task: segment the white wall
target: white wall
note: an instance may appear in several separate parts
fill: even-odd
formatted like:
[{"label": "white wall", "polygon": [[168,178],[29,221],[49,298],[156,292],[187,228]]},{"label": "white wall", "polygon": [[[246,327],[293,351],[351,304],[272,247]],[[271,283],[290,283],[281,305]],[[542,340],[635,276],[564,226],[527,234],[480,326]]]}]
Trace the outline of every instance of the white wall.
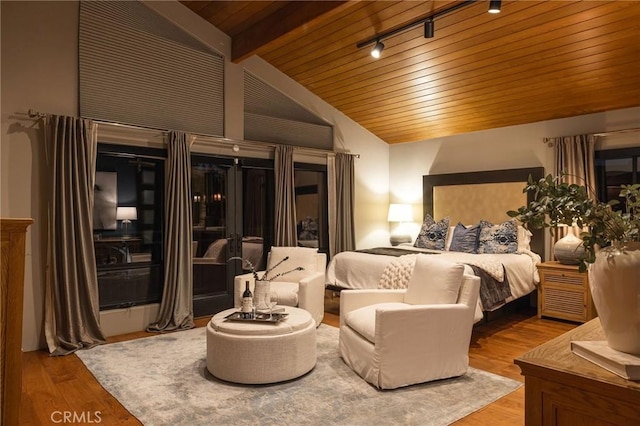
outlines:
[{"label": "white wall", "polygon": [[[46,218],[41,195],[48,180],[44,162],[42,132],[34,121],[20,114],[32,109],[42,112],[74,116],[78,114],[77,36],[79,8],[76,1],[4,1],[0,3],[1,27],[1,77],[2,83],[0,167],[0,216],[5,217],[31,217],[36,219],[27,234],[23,342],[23,349],[27,351],[45,347],[42,328],[44,289],[43,278],[45,246],[44,229]],[[247,67],[258,77],[284,91],[295,100],[335,124],[335,149],[362,154],[356,162],[356,237],[358,248],[385,244],[388,240],[387,222],[389,149],[386,144],[259,59],[255,58],[240,65],[227,62],[225,70],[225,136],[231,139],[243,139],[243,67]],[[152,2],[152,7],[228,57],[230,39],[177,2]],[[122,331],[122,325],[136,318],[145,322],[150,312],[141,312],[104,315],[101,321],[109,321],[108,329]]]},{"label": "white wall", "polygon": [[[422,218],[422,175],[537,167],[544,166],[546,173],[552,173],[554,165],[553,149],[543,143],[543,138],[603,132],[622,129],[640,128],[640,107],[632,108],[495,129],[411,143],[390,145],[390,202],[404,202],[413,204],[415,223],[410,228],[414,239],[418,232]],[[597,145],[597,149],[605,149],[640,146],[640,132],[604,137]]]},{"label": "white wall", "polygon": [[43,275],[45,248],[43,234],[46,217],[40,194],[47,181],[44,161],[42,132],[34,122],[20,115],[30,109],[68,115],[76,115],[78,99],[77,53],[78,7],[77,2],[23,2],[1,1],[1,8],[1,125],[0,216],[5,217],[31,217],[36,221],[29,229],[26,242],[23,337],[23,348],[28,351],[41,347],[44,290]]}]

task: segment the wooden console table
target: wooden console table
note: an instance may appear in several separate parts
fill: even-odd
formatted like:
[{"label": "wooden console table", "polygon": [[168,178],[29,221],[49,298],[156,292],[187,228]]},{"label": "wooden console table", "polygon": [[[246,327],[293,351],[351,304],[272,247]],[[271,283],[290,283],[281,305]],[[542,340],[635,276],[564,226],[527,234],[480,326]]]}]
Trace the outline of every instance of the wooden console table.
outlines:
[{"label": "wooden console table", "polygon": [[538,425],[640,425],[640,381],[632,381],[626,380],[572,353],[570,347],[570,342],[574,340],[604,340],[599,318],[596,318],[534,349],[515,360],[525,378],[525,426]]}]

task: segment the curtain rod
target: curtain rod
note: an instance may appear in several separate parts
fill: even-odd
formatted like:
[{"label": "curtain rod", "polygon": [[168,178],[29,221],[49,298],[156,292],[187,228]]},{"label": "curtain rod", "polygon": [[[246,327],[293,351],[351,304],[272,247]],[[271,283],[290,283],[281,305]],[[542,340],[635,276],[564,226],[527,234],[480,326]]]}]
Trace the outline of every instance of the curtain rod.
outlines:
[{"label": "curtain rod", "polygon": [[[184,132],[193,136],[211,139],[217,142],[249,144],[251,145],[263,147],[271,147],[275,148],[278,144],[272,143],[267,143],[256,141],[238,140],[204,134],[198,133]],[[94,119],[90,119],[99,124],[103,124],[112,125],[134,129],[143,130],[151,130],[166,133],[172,131],[168,129],[163,129],[144,126],[127,124]],[[44,118],[49,114],[29,109],[27,113],[19,112],[16,114],[21,115],[25,115],[32,119],[36,120]],[[306,151],[328,154],[335,154],[338,152],[317,148],[296,146],[292,146],[297,150]],[[353,156],[360,159],[360,154],[345,153]]]},{"label": "curtain rod", "polygon": [[[590,134],[593,136],[601,137],[615,134],[628,133],[636,132],[640,132],[640,128],[632,128],[628,129],[623,129],[604,132]],[[542,139],[542,142],[546,144],[550,147],[553,147],[553,142],[550,140],[555,138],[552,137],[546,137]]]},{"label": "curtain rod", "polygon": [[611,131],[599,133],[595,133],[592,135],[597,136],[605,136],[613,134],[624,133],[640,132],[640,128],[633,128],[629,129],[624,129]]}]

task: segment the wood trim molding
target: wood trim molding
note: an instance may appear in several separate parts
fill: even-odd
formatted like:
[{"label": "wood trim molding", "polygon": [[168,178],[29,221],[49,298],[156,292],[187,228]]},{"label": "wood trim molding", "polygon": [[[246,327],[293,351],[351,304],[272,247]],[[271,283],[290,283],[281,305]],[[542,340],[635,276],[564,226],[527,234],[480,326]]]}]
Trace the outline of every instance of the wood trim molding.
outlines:
[{"label": "wood trim molding", "polygon": [[22,332],[25,261],[26,228],[33,223],[33,219],[13,219],[1,218],[0,223],[0,247],[0,276],[0,411],[0,424],[7,425],[17,425],[19,417],[22,376]]}]

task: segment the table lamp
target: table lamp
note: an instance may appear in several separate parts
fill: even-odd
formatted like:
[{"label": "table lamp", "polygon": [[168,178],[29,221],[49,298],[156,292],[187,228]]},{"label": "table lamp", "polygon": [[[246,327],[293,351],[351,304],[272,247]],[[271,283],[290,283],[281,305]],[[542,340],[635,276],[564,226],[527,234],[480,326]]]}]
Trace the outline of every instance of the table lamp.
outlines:
[{"label": "table lamp", "polygon": [[390,234],[390,243],[395,246],[401,243],[406,243],[411,242],[411,236],[408,234],[404,234],[397,231],[402,231],[402,223],[407,222],[413,222],[412,206],[409,204],[397,204],[393,203],[389,205],[388,220],[390,222],[398,222],[401,224],[396,228],[396,232]]},{"label": "table lamp", "polygon": [[116,215],[116,219],[122,221],[123,236],[128,236],[129,232],[129,226],[132,220],[137,220],[137,211],[136,207],[117,207]]}]

